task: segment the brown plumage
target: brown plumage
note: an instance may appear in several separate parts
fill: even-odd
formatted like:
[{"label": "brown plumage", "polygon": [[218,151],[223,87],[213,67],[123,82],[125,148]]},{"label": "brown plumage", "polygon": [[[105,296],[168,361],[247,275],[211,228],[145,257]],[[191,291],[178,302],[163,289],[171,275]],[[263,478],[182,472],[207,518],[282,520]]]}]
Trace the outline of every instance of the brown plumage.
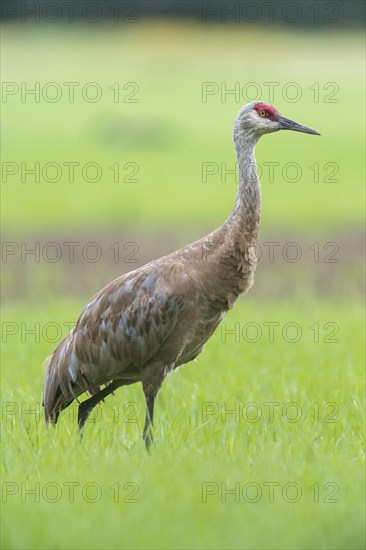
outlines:
[{"label": "brown plumage", "polygon": [[152,440],[152,425],[155,399],[165,377],[170,371],[192,360],[201,353],[203,346],[240,295],[252,288],[257,261],[255,251],[261,212],[261,193],[254,155],[254,148],[261,135],[283,129],[290,129],[310,133],[319,133],[283,117],[271,106],[258,101],[241,108],[235,125],[234,140],[238,157],[240,180],[238,197],[230,216],[220,228],[202,239],[116,279],[99,292],[84,309],[72,331],[59,345],[51,356],[44,385],[44,403],[46,420],[56,423],[60,412],[87,390],[93,396],[80,404],[78,422],[81,429],[93,407],[118,387],[141,381],[146,399],[147,407],[144,438],[148,448]]}]

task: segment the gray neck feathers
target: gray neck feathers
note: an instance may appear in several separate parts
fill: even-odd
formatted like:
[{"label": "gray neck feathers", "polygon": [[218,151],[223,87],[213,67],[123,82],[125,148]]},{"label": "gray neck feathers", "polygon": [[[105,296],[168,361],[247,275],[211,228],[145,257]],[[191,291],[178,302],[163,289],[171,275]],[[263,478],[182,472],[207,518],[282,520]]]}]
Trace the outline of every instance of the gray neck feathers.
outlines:
[{"label": "gray neck feathers", "polygon": [[235,234],[233,236],[236,241],[240,249],[256,242],[260,220],[261,210],[261,188],[254,153],[255,146],[258,140],[258,136],[247,129],[241,127],[237,121],[234,131],[234,141],[238,160],[240,181],[237,199],[234,206],[231,214],[228,220],[229,230]]}]

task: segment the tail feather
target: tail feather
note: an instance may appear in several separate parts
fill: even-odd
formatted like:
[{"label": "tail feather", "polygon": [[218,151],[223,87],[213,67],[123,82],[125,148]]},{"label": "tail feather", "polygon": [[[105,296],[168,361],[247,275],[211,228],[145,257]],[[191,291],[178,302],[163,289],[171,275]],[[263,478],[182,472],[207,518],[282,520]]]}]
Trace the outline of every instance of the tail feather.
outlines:
[{"label": "tail feather", "polygon": [[77,359],[73,351],[73,330],[59,345],[54,352],[48,359],[48,368],[44,383],[43,402],[45,413],[46,422],[56,423],[61,411],[71,404],[73,400],[83,393],[88,390],[88,385],[84,378],[79,374],[78,363]]}]

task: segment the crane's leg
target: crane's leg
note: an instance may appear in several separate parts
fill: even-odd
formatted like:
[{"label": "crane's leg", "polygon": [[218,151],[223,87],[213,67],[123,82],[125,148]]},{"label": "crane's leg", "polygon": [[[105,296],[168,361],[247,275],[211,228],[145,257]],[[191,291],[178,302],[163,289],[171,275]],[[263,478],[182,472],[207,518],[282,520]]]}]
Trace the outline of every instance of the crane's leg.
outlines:
[{"label": "crane's leg", "polygon": [[154,407],[155,401],[164,379],[169,370],[165,365],[157,364],[143,373],[144,375],[141,380],[146,401],[146,418],[143,433],[143,437],[147,451],[149,451],[153,442],[153,429]]},{"label": "crane's leg", "polygon": [[153,435],[152,430],[153,426],[154,406],[155,400],[157,394],[145,394],[147,410],[146,408],[146,417],[145,424],[143,432],[143,437],[145,444],[147,450],[149,451],[152,443],[153,443]]},{"label": "crane's leg", "polygon": [[82,429],[93,408],[101,401],[110,394],[116,389],[125,383],[124,381],[114,381],[96,394],[90,398],[80,404],[78,410],[78,425],[79,429]]}]

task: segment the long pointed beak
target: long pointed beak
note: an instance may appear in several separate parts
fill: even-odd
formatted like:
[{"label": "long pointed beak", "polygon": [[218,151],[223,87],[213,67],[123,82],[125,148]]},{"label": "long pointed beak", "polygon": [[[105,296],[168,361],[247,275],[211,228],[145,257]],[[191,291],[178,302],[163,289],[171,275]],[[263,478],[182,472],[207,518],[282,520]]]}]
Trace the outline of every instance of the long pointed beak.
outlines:
[{"label": "long pointed beak", "polygon": [[277,115],[277,121],[278,121],[280,125],[280,129],[287,130],[291,130],[305,133],[317,135],[322,135],[318,131],[312,128],[298,123],[290,119],[286,118],[281,115]]}]

